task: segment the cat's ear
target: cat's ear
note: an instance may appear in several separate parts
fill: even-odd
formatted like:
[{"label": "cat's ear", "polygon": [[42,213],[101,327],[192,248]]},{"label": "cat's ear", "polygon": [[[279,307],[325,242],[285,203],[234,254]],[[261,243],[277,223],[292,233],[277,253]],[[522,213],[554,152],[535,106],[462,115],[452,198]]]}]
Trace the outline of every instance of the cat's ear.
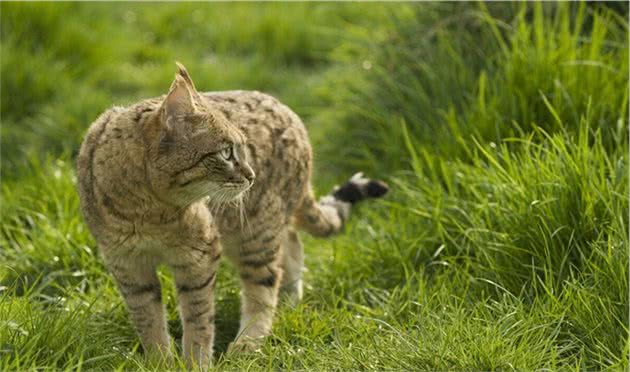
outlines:
[{"label": "cat's ear", "polygon": [[198,103],[203,105],[203,100],[202,98],[197,91],[193,81],[190,75],[184,65],[179,62],[175,61],[178,68],[178,75],[182,77],[187,84],[191,94],[194,100]]},{"label": "cat's ear", "polygon": [[179,62],[175,62],[178,68],[178,75],[182,77],[186,82],[194,96],[197,92],[193,81],[189,74],[184,65]]},{"label": "cat's ear", "polygon": [[162,105],[166,120],[171,117],[178,117],[185,116],[194,112],[195,108],[193,94],[186,81],[181,75],[177,74],[165,99]]}]

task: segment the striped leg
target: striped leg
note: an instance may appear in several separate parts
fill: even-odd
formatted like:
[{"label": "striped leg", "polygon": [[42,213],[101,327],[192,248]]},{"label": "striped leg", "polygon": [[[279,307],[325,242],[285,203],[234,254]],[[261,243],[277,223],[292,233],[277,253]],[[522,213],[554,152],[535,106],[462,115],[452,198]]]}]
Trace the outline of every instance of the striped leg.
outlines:
[{"label": "striped leg", "polygon": [[250,242],[242,246],[240,255],[238,259],[242,290],[241,301],[241,318],[239,331],[234,347],[241,350],[250,350],[258,347],[263,338],[269,334],[271,330],[275,308],[277,304],[279,286],[282,276],[282,270],[280,266],[280,254],[282,235],[279,235]]},{"label": "striped leg", "polygon": [[302,275],[304,268],[304,254],[302,244],[296,231],[292,229],[288,229],[284,237],[282,261],[283,275],[280,291],[285,294],[291,304],[295,305],[301,300],[303,293],[303,288]]},{"label": "striped leg", "polygon": [[183,350],[184,356],[189,366],[196,365],[205,369],[211,364],[214,338],[214,324],[215,312],[213,291],[216,278],[216,272],[220,253],[213,254],[209,252],[202,255],[195,261],[184,265],[180,264],[172,266],[174,273],[183,325]]},{"label": "striped leg", "polygon": [[128,265],[116,264],[108,265],[125,300],[130,317],[138,333],[145,351],[149,357],[159,356],[170,357],[170,344],[161,296],[161,286],[153,265],[128,263]]}]

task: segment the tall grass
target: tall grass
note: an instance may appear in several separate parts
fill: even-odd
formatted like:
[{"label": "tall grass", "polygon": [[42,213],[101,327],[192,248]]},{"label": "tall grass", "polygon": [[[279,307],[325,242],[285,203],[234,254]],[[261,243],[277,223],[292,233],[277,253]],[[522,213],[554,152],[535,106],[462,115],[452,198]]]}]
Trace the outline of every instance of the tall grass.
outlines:
[{"label": "tall grass", "polygon": [[[467,150],[472,137],[483,143],[498,142],[509,137],[525,137],[537,126],[550,133],[560,132],[577,133],[580,119],[586,112],[592,129],[602,128],[603,143],[610,149],[627,142],[628,61],[627,22],[617,14],[606,10],[593,11],[583,4],[545,4],[498,5],[491,7],[501,18],[494,17],[485,5],[454,3],[437,7],[438,15],[429,14],[422,9],[392,17],[393,29],[384,35],[368,34],[368,38],[378,40],[338,52],[338,59],[351,62],[352,71],[362,77],[331,86],[331,101],[339,123],[331,130],[339,129],[341,138],[347,138],[341,160],[349,168],[354,168],[367,157],[376,171],[408,167],[403,134],[399,124],[401,119],[407,123],[414,141],[429,153],[452,159],[474,157]],[[426,22],[427,17],[440,18],[439,22]],[[363,144],[352,146],[350,142]]]},{"label": "tall grass", "polygon": [[[333,91],[334,108],[343,124],[330,127],[336,140],[329,145],[344,152],[339,158],[343,169],[359,167],[381,173],[391,169],[410,169],[410,175],[398,179],[399,200],[391,205],[390,221],[405,221],[376,234],[389,239],[370,245],[343,261],[343,271],[374,282],[375,287],[395,287],[419,270],[433,278],[436,272],[464,271],[467,291],[476,291],[476,296],[500,299],[510,295],[535,307],[540,304],[560,306],[551,323],[560,330],[556,341],[560,355],[587,369],[613,365],[628,366],[624,354],[628,349],[628,160],[628,72],[627,21],[607,9],[592,11],[583,4],[544,6],[539,3],[493,10],[503,18],[495,18],[483,3],[478,9],[466,4],[449,4],[439,11],[457,14],[427,27],[424,12],[394,17],[396,32],[343,56],[343,60],[364,61],[362,79]],[[384,275],[373,277],[368,269],[384,263]],[[374,258],[364,266],[354,264],[366,256]],[[404,23],[405,16],[417,21]]]}]

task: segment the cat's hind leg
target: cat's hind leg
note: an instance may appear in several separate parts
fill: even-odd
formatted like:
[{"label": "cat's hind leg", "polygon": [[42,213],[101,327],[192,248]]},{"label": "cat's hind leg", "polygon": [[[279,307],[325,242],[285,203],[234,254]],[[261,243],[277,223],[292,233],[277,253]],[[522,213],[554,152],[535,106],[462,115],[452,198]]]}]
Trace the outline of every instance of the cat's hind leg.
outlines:
[{"label": "cat's hind leg", "polygon": [[297,304],[302,299],[303,293],[303,287],[302,274],[304,270],[304,253],[303,246],[296,231],[291,227],[286,229],[283,239],[282,267],[284,272],[280,289],[281,294],[285,295],[289,302],[293,305]]},{"label": "cat's hind leg", "polygon": [[241,313],[240,328],[236,339],[230,349],[234,350],[252,350],[257,348],[271,331],[275,311],[278,301],[278,293],[283,274],[282,265],[282,250],[284,246],[285,226],[270,222],[266,227],[261,228],[260,233],[253,233],[242,242],[237,256],[231,257],[239,271],[241,282]]}]

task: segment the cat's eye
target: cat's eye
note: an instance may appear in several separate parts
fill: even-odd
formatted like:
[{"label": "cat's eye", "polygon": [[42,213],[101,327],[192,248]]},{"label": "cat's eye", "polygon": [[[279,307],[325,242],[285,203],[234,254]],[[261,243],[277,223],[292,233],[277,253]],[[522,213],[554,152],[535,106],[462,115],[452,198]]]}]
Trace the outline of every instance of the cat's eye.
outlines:
[{"label": "cat's eye", "polygon": [[233,156],[233,147],[231,146],[225,148],[219,152],[219,156],[226,160],[230,160]]}]

